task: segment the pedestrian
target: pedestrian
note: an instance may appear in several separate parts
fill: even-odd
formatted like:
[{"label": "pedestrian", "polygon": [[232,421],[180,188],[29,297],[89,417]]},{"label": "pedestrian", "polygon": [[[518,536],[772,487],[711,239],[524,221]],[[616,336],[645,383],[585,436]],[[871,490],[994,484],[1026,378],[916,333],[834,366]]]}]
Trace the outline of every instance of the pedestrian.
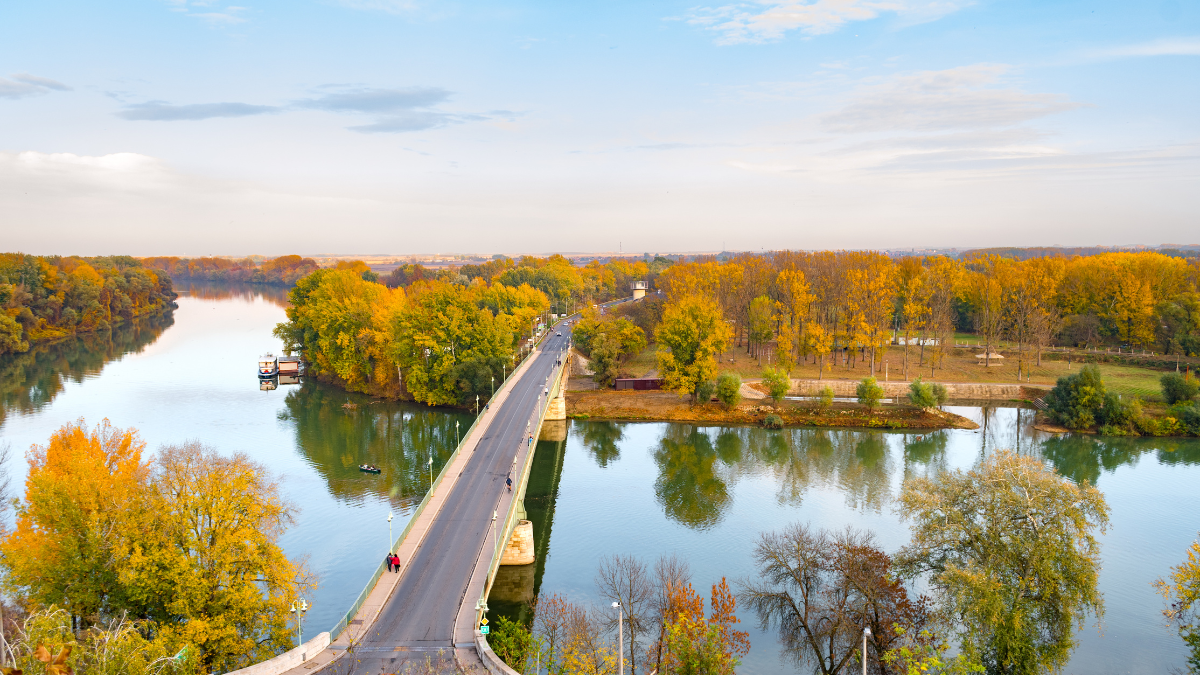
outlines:
[{"label": "pedestrian", "polygon": [[400,570],[400,560],[398,554],[392,554],[391,559],[394,570],[397,574]]},{"label": "pedestrian", "polygon": [[506,479],[506,484],[508,489],[511,493],[512,487],[512,482],[511,474],[509,474],[509,475]]},{"label": "pedestrian", "polygon": [[385,561],[387,564],[389,573],[393,571],[393,555],[389,552],[385,557]]}]

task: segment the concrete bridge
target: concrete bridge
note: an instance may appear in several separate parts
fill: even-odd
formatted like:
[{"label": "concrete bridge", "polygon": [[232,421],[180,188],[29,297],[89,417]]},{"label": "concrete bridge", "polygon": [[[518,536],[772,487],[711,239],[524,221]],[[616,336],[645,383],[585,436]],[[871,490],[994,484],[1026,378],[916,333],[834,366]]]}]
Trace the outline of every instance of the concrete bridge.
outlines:
[{"label": "concrete bridge", "polygon": [[[500,565],[524,565],[535,561],[533,530],[526,516],[524,497],[538,437],[561,441],[566,431],[565,383],[570,330],[550,328],[542,343],[507,380],[458,446],[393,547],[403,562],[400,573],[389,573],[382,566],[337,627],[278,657],[235,672],[239,675],[390,673],[402,671],[410,664],[453,660],[460,668],[481,673],[514,673],[496,659],[478,628]],[[511,492],[505,484],[509,475],[514,480]]]}]

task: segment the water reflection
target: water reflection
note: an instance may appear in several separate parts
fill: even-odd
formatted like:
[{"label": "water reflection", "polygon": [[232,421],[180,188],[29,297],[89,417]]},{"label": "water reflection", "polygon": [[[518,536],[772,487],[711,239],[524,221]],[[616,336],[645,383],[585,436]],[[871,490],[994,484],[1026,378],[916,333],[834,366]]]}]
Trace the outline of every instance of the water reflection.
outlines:
[{"label": "water reflection", "polygon": [[139,352],[152,343],[174,322],[173,312],[168,311],[158,315],[138,318],[109,329],[72,337],[50,343],[33,344],[27,352],[0,357],[0,426],[10,410],[28,414],[38,411],[53,401],[69,382],[78,383],[100,372],[106,364],[127,354]]},{"label": "water reflection", "polygon": [[594,422],[582,426],[582,442],[584,446],[600,468],[604,468],[620,458],[620,450],[618,444],[623,438],[623,425],[612,422]]},{"label": "water reflection", "polygon": [[279,286],[230,283],[202,282],[198,283],[190,282],[182,282],[175,285],[174,289],[180,296],[188,296],[203,300],[228,300],[235,299],[251,302],[260,297],[274,305],[286,308],[289,288]]},{"label": "water reflection", "polygon": [[669,425],[654,454],[654,460],[659,470],[659,477],[655,484],[656,497],[670,518],[696,529],[709,529],[721,520],[723,510],[731,500],[725,481],[716,472],[718,459],[717,451],[706,429],[683,424]]},{"label": "water reflection", "polygon": [[1122,466],[1134,466],[1143,455],[1152,453],[1161,464],[1200,464],[1200,444],[1193,439],[1154,439],[1086,436],[1081,434],[1050,438],[1043,443],[1041,450],[1042,456],[1053,465],[1059,473],[1077,482],[1087,481],[1095,486],[1104,472],[1111,472]]},{"label": "water reflection", "polygon": [[[412,507],[424,497],[430,481],[429,457],[432,452],[434,476],[456,446],[456,420],[463,436],[474,420],[471,414],[407,403],[378,400],[332,388],[306,378],[299,387],[290,387],[278,417],[293,424],[299,450],[325,481],[331,494],[340,500],[356,503],[367,493],[386,497],[399,507]],[[357,468],[363,464],[372,464],[383,469],[380,475],[365,474]]]}]

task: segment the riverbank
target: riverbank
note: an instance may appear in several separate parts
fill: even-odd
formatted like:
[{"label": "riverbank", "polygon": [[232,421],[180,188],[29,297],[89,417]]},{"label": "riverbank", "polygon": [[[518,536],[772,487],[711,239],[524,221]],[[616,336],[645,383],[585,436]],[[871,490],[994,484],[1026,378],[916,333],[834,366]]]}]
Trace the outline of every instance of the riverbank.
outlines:
[{"label": "riverbank", "polygon": [[826,408],[819,407],[812,402],[785,401],[778,406],[763,400],[747,400],[730,410],[715,402],[695,405],[677,394],[663,391],[593,390],[591,391],[566,391],[567,413],[573,419],[624,421],[662,421],[716,424],[762,425],[769,415],[778,415],[785,426],[904,429],[926,430],[947,429],[977,429],[976,423],[963,417],[935,409],[927,410],[905,405],[884,404],[872,411],[856,403],[836,402]]}]

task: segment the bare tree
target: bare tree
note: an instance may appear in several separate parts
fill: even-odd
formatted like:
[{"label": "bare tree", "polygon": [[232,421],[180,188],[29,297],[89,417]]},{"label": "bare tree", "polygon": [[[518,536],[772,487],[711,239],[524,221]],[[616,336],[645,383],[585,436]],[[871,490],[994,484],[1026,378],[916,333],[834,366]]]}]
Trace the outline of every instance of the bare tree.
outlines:
[{"label": "bare tree", "polygon": [[786,654],[799,666],[810,665],[817,674],[834,675],[862,663],[861,642],[865,627],[872,629],[868,647],[875,655],[867,658],[872,673],[886,675],[894,671],[879,658],[904,635],[916,636],[931,623],[927,600],[912,601],[891,568],[891,559],[877,547],[871,534],[848,529],[832,533],[795,524],[778,533],[764,533],[754,551],[760,578],[741,582],[741,600],[754,609],[764,630],[775,628]]},{"label": "bare tree", "polygon": [[534,618],[533,633],[542,637],[551,663],[547,663],[548,672],[552,672],[554,665],[560,661],[562,648],[566,644],[573,614],[578,610],[575,605],[558,594],[549,594],[539,598],[534,609]]},{"label": "bare tree", "polygon": [[[619,603],[624,613],[623,629],[625,633],[619,638],[628,642],[627,654],[630,661],[630,673],[636,673],[638,653],[640,649],[639,637],[648,631],[648,616],[654,591],[649,571],[642,561],[634,557],[614,554],[600,559],[595,580],[600,596],[611,602]],[[618,627],[618,614],[605,604],[601,609],[607,620],[607,629],[612,630]]]}]

